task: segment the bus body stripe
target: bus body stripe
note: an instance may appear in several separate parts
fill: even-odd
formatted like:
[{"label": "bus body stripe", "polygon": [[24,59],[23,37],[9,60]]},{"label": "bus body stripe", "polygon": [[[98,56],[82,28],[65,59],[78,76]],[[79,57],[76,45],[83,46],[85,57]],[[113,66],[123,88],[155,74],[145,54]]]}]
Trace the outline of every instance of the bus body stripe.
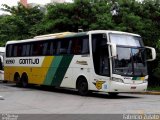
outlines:
[{"label": "bus body stripe", "polygon": [[44,81],[44,85],[51,85],[52,81],[52,80],[56,74],[56,72],[63,57],[61,56],[55,56],[54,59],[53,59],[51,64],[49,68]]},{"label": "bus body stripe", "polygon": [[69,55],[71,56],[63,56],[63,58],[60,63],[58,68],[57,69],[55,74],[56,76],[55,75],[52,81],[52,85],[55,86],[60,87],[61,84],[67,70],[72,60],[73,56],[74,55]]},{"label": "bus body stripe", "polygon": [[145,80],[145,77],[133,77],[132,80]]},{"label": "bus body stripe", "polygon": [[[33,72],[36,72],[31,74],[36,74],[40,77],[37,79],[36,85],[37,84],[43,84],[47,73],[48,73],[48,69],[50,68],[51,64],[54,59],[54,56],[46,56],[44,59],[43,64],[42,62],[42,67],[35,68],[32,70],[36,69],[34,70],[38,70]],[[33,75],[29,75],[31,76]]]}]

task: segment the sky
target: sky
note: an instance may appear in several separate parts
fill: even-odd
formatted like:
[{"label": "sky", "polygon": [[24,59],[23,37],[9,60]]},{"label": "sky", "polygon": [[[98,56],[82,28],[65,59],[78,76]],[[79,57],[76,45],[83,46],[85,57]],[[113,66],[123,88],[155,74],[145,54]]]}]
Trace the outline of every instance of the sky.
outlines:
[{"label": "sky", "polygon": [[[21,1],[19,0],[0,0],[0,8],[2,8],[1,4],[2,6],[2,4],[6,4],[10,6],[16,6],[17,4],[17,2]],[[50,2],[50,0],[28,0],[28,3],[35,3],[42,4],[46,4]],[[0,10],[0,14],[3,14],[4,12]],[[69,2],[72,0],[65,0]]]}]

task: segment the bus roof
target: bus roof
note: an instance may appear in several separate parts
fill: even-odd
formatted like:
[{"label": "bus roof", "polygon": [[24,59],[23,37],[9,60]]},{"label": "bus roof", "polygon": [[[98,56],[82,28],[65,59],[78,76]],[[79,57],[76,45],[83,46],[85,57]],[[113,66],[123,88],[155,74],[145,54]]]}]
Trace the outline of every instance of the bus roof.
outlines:
[{"label": "bus roof", "polygon": [[49,34],[37,36],[33,37],[35,38],[30,39],[20,40],[9,41],[5,44],[23,43],[26,42],[33,42],[39,40],[39,41],[44,40],[54,39],[59,38],[66,38],[71,37],[82,36],[87,35],[87,32],[73,33],[75,32],[65,32],[61,33]]},{"label": "bus roof", "polygon": [[61,32],[63,33],[59,33],[49,34],[36,36],[33,38],[37,39],[35,38],[39,39],[37,38],[42,38],[55,37],[63,36],[68,35],[75,34],[72,32]]},{"label": "bus roof", "polygon": [[87,32],[92,34],[97,33],[109,33],[122,34],[131,35],[135,36],[139,36],[140,38],[140,35],[132,33],[119,31],[109,30],[95,30]]},{"label": "bus roof", "polygon": [[71,32],[63,32],[59,33],[49,34],[37,36],[33,37],[35,38],[22,40],[9,41],[5,44],[9,44],[20,43],[29,42],[33,42],[39,40],[39,41],[42,40],[46,40],[60,38],[66,38],[70,37],[83,36],[88,34],[101,33],[109,33],[124,34],[136,36],[140,36],[141,35],[131,33],[118,31],[106,30],[92,30],[94,31],[82,32],[77,32],[79,33]]}]

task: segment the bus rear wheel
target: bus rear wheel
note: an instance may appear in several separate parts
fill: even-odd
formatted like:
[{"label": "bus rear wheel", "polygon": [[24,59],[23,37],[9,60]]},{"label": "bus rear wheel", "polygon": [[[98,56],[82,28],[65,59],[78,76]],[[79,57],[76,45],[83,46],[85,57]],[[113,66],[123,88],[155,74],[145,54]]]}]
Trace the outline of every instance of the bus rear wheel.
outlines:
[{"label": "bus rear wheel", "polygon": [[24,76],[23,74],[21,78],[22,86],[22,87],[27,88],[28,86],[28,77],[25,73]]},{"label": "bus rear wheel", "polygon": [[21,87],[22,84],[21,81],[19,74],[15,74],[14,79],[14,80],[16,84],[16,86]]},{"label": "bus rear wheel", "polygon": [[81,78],[78,79],[77,86],[78,91],[81,96],[86,96],[88,93],[88,84],[86,79],[81,77]]}]

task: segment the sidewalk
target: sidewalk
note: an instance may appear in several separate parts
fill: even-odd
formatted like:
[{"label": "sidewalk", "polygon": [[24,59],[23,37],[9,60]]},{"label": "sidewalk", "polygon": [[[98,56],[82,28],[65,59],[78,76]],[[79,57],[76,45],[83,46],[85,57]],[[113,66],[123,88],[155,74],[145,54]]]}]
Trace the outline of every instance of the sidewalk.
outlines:
[{"label": "sidewalk", "polygon": [[144,94],[156,95],[160,95],[160,91],[148,91],[144,92]]}]

